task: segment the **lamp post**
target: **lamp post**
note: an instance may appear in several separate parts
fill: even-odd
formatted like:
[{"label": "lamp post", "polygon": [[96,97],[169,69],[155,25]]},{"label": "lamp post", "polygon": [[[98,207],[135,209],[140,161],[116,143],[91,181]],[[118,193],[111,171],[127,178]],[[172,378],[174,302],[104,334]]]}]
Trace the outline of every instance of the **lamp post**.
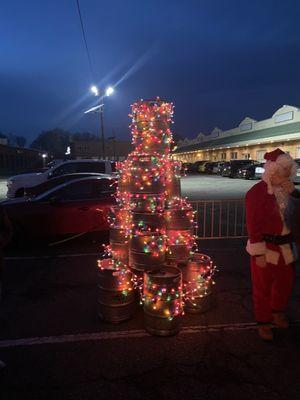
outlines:
[{"label": "lamp post", "polygon": [[[112,140],[113,146],[113,161],[116,161],[116,151],[115,146],[116,138],[115,133],[113,136],[109,137],[108,136],[108,140]],[[114,131],[113,132],[114,134]]]},{"label": "lamp post", "polygon": [[99,97],[102,103],[95,107],[93,107],[85,112],[85,114],[92,112],[99,112],[100,114],[100,129],[101,133],[102,153],[103,159],[105,159],[105,145],[104,124],[103,114],[104,110],[104,99],[105,97],[109,97],[114,92],[114,88],[110,86],[108,87],[102,95],[97,86],[93,85],[90,89],[90,90],[95,96]]},{"label": "lamp post", "polygon": [[100,107],[99,111],[100,113],[100,119],[101,133],[102,149],[103,159],[105,159],[105,142],[104,129],[103,112],[103,108],[104,104],[103,103]]}]

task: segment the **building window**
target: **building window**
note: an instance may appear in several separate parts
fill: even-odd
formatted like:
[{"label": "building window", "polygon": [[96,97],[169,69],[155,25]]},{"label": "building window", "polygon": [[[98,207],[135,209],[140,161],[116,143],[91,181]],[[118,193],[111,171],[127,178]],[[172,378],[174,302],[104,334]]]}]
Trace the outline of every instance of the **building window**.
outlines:
[{"label": "building window", "polygon": [[241,158],[243,159],[247,159],[245,160],[250,159],[251,159],[250,153],[242,153]]},{"label": "building window", "polygon": [[252,129],[252,123],[248,123],[240,125],[240,131],[247,131]]},{"label": "building window", "polygon": [[256,157],[257,161],[262,162],[264,162],[264,156],[266,152],[266,150],[260,150],[256,152]]},{"label": "building window", "polygon": [[221,154],[221,160],[226,160],[226,152],[222,153]]},{"label": "building window", "polygon": [[275,115],[274,120],[275,123],[278,123],[286,121],[291,120],[294,118],[293,111],[289,111],[291,112],[282,113],[282,114]]},{"label": "building window", "polygon": [[237,159],[237,152],[231,152],[230,155],[230,159],[233,160]]}]

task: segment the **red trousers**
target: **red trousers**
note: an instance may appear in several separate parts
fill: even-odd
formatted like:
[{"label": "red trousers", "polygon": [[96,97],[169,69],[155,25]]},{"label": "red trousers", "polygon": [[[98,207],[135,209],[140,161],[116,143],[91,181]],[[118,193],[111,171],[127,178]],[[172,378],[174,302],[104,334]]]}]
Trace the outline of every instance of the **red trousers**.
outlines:
[{"label": "red trousers", "polygon": [[294,283],[294,264],[290,264],[286,265],[281,254],[277,265],[267,263],[266,267],[262,268],[256,265],[255,261],[255,257],[251,257],[252,292],[255,318],[257,322],[262,323],[272,322],[272,313],[277,312],[283,312],[287,305]]}]

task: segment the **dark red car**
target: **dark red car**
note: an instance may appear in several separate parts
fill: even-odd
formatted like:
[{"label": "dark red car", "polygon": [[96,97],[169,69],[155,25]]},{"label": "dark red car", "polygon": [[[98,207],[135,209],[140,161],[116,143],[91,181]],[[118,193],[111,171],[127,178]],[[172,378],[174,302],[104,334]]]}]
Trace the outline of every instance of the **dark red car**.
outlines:
[{"label": "dark red car", "polygon": [[43,193],[31,199],[25,198],[17,198],[5,201],[2,203],[6,210],[9,217],[13,224],[15,232],[15,238],[26,241],[31,239],[43,239],[75,234],[108,230],[107,216],[110,208],[115,202],[114,193],[116,189],[116,179],[107,177],[87,177],[70,181],[62,184]]}]

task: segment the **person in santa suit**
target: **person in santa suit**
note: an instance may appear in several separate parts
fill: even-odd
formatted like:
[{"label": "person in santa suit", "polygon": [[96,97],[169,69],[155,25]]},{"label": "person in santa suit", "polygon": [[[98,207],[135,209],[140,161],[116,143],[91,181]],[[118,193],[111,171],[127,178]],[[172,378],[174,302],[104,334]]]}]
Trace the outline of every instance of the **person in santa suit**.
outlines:
[{"label": "person in santa suit", "polygon": [[294,262],[296,258],[293,242],[293,238],[285,219],[285,212],[291,198],[300,196],[291,180],[297,169],[297,165],[290,155],[279,149],[265,154],[265,171],[260,182],[254,185],[246,194],[246,220],[249,239],[246,248],[251,257],[252,293],[255,318],[258,324],[258,332],[261,338],[268,341],[273,341],[273,326],[284,329],[289,326],[285,311],[294,284]]}]

